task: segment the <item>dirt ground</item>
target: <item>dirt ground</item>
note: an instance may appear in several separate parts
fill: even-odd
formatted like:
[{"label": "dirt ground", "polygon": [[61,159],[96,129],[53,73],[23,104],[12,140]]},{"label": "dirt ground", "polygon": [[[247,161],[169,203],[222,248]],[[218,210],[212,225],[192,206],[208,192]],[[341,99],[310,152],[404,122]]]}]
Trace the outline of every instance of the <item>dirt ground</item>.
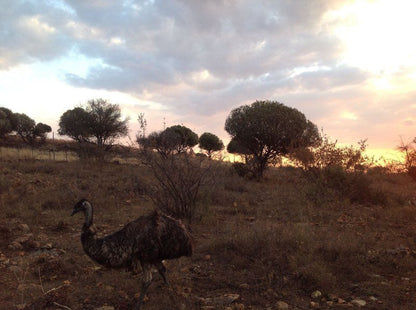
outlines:
[{"label": "dirt ground", "polygon": [[[287,309],[338,309],[351,308],[374,309],[416,309],[416,208],[412,200],[416,187],[413,181],[405,175],[380,174],[371,176],[372,183],[385,197],[378,203],[357,204],[341,198],[310,196],[317,191],[297,171],[290,169],[278,169],[269,173],[264,181],[249,181],[227,173],[220,175],[215,190],[202,206],[199,215],[190,226],[196,243],[194,255],[166,262],[169,287],[165,285],[156,272],[142,309]],[[152,212],[152,203],[140,190],[139,184],[144,172],[134,165],[24,161],[2,161],[0,168],[0,309],[131,309],[137,300],[141,289],[141,274],[133,275],[129,271],[109,269],[99,266],[85,255],[80,240],[82,216],[70,217],[73,204],[80,198],[87,197],[95,206],[94,221],[100,236],[110,234],[138,216]]]}]

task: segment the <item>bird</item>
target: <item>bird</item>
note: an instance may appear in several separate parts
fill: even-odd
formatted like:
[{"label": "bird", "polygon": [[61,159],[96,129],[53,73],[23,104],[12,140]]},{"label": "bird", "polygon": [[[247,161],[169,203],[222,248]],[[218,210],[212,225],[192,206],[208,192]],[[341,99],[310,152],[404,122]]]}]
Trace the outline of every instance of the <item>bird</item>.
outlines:
[{"label": "bird", "polygon": [[138,301],[133,309],[139,310],[143,301],[145,295],[152,281],[152,266],[156,267],[164,282],[169,285],[166,276],[166,268],[162,261],[164,260],[175,259],[184,256],[191,256],[193,252],[193,239],[190,232],[181,221],[165,214],[157,209],[150,214],[142,216],[127,224],[119,230],[109,235],[99,238],[98,239],[96,230],[93,224],[93,207],[91,202],[84,198],[74,205],[71,216],[80,212],[84,212],[85,220],[82,228],[81,237],[81,241],[83,249],[88,256],[97,263],[110,268],[120,269],[123,268],[138,273],[139,264],[143,272],[142,283],[142,287]]}]

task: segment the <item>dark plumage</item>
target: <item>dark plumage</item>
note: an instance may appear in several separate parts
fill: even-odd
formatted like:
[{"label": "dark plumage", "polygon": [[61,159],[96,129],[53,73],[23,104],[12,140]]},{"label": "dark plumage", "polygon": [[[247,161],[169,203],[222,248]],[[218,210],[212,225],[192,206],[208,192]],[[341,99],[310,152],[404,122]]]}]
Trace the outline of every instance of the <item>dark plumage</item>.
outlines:
[{"label": "dark plumage", "polygon": [[99,264],[112,268],[125,268],[136,271],[140,263],[143,271],[142,289],[136,309],[139,309],[145,294],[152,280],[151,267],[153,265],[157,268],[165,283],[167,283],[165,274],[166,270],[161,260],[180,258],[182,256],[191,256],[193,249],[191,236],[183,224],[179,221],[171,217],[156,211],[146,216],[143,216],[127,224],[121,229],[110,235],[100,238],[96,238],[96,233],[92,226],[93,222],[93,208],[91,203],[85,199],[81,199],[74,207],[71,216],[82,211],[85,216],[85,221],[82,229],[81,240],[83,248],[87,255]]}]

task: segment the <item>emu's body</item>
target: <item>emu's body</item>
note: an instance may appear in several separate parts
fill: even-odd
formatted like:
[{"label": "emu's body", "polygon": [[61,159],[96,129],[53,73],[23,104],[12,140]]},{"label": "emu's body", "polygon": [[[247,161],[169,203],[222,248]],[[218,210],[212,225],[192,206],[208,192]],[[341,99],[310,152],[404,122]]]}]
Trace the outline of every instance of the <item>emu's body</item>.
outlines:
[{"label": "emu's body", "polygon": [[72,215],[82,211],[85,215],[85,221],[82,228],[81,239],[83,248],[87,255],[99,264],[112,268],[125,268],[136,271],[140,263],[143,271],[143,286],[136,309],[139,309],[144,296],[152,280],[151,267],[153,264],[157,268],[163,279],[167,284],[165,273],[166,270],[161,260],[178,258],[182,256],[188,256],[192,255],[192,243],[190,235],[186,228],[181,222],[166,215],[155,212],[149,215],[141,217],[129,223],[121,229],[110,235],[98,239],[92,226],[93,222],[93,206],[85,199],[81,199],[74,207]]}]

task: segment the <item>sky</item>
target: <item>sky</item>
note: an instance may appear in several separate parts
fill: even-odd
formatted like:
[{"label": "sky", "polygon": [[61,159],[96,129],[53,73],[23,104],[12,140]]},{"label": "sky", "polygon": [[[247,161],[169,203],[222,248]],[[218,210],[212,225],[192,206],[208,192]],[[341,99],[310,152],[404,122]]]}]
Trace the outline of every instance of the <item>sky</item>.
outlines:
[{"label": "sky", "polygon": [[209,1],[177,0],[118,1],[108,0],[0,0],[0,105],[19,113],[25,113],[36,121],[48,124],[57,132],[59,119],[63,113],[92,99],[101,98],[120,105],[123,115],[130,118],[130,135],[133,140],[138,129],[137,115],[144,112],[149,132],[181,123],[197,133],[212,132],[228,143],[230,137],[224,130],[224,123],[231,110],[258,100],[274,100],[297,109],[333,139],[343,143],[356,145],[359,140],[368,139],[369,148],[376,150],[394,149],[403,141],[411,141],[416,135],[416,41],[414,37],[416,26],[416,0],[372,0],[364,1],[330,0],[213,0]]}]

